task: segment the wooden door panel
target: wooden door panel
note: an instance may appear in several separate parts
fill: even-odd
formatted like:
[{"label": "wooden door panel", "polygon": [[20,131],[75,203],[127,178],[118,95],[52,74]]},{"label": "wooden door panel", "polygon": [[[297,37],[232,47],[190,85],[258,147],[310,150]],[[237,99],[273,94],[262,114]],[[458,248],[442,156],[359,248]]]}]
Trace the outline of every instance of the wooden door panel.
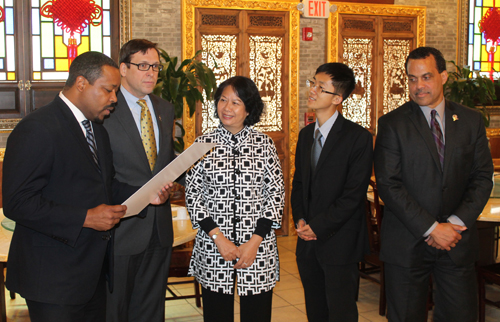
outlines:
[{"label": "wooden door panel", "polygon": [[[244,10],[208,9],[197,9],[196,14],[198,30],[196,32],[196,49],[204,49],[213,55],[206,55],[202,59],[213,69],[219,84],[230,77],[238,75],[249,77],[254,81],[266,106],[260,122],[253,127],[258,130],[270,136],[276,144],[284,175],[286,193],[290,190],[289,177],[288,120],[288,76],[288,12],[271,12]],[[197,108],[196,123],[196,136],[209,132],[215,128],[219,123],[218,119],[213,118],[214,109],[212,101]],[[285,208],[282,227],[277,233],[281,235],[288,235],[289,219],[288,213],[289,206],[287,201]],[[213,61],[217,62],[217,69]]]}]

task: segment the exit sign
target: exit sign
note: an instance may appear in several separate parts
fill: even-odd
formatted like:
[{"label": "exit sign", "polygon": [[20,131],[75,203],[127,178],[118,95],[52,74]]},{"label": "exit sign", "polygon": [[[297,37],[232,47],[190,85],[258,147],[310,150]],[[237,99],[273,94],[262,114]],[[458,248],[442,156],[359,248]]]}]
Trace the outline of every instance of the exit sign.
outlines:
[{"label": "exit sign", "polygon": [[303,0],[302,2],[304,6],[303,11],[303,16],[305,17],[316,18],[329,18],[329,16],[330,10],[329,12],[330,6],[329,1],[313,0]]}]

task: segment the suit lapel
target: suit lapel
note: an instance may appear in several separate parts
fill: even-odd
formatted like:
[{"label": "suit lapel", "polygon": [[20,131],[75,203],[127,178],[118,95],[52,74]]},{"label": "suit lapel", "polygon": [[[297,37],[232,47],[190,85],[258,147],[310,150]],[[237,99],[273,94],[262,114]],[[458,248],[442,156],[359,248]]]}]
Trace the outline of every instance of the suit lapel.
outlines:
[{"label": "suit lapel", "polygon": [[120,91],[117,96],[118,100],[117,105],[114,112],[110,117],[116,117],[121,124],[124,130],[123,132],[127,135],[132,144],[132,148],[130,149],[130,153],[137,153],[139,158],[149,169],[149,162],[147,158],[146,153],[143,146],[139,131],[136,124],[129,107],[122,93]]},{"label": "suit lapel", "polygon": [[304,184],[305,190],[308,192],[310,188],[311,177],[310,172],[311,174],[311,154],[312,146],[314,139],[313,137],[314,125],[305,128],[304,136],[305,134],[305,139],[303,147],[304,151],[303,164],[303,172],[302,176]]},{"label": "suit lapel", "polygon": [[460,123],[454,121],[454,115],[458,116],[456,110],[453,104],[446,100],[445,109],[445,144],[444,167],[445,171],[449,165],[451,161],[452,153],[455,146],[455,140],[458,136],[457,134],[458,128]]},{"label": "suit lapel", "polygon": [[[61,110],[61,116],[65,119],[68,126],[69,132],[74,136],[76,141],[77,141],[79,146],[83,149],[84,154],[86,155],[88,160],[97,171],[100,171],[96,165],[84,133],[81,127],[70,108],[66,104],[65,102],[61,100],[59,96],[57,96],[57,100],[59,104],[58,104]],[[99,144],[97,148],[99,152]]]},{"label": "suit lapel", "polygon": [[408,116],[418,132],[419,132],[421,136],[425,142],[431,154],[437,168],[442,171],[438,153],[437,150],[436,144],[432,135],[432,133],[425,117],[419,106],[415,103],[411,102],[410,108],[408,111]]},{"label": "suit lapel", "polygon": [[314,177],[319,170],[327,158],[329,154],[333,148],[340,137],[340,132],[344,123],[345,119],[339,112],[338,116],[329,133],[323,147],[316,167],[316,171]]}]

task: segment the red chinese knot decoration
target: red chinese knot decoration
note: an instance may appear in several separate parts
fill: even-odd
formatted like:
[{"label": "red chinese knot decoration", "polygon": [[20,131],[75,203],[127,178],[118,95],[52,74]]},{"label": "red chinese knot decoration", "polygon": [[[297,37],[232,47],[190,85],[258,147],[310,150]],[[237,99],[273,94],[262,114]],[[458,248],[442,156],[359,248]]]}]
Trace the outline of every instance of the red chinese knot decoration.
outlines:
[{"label": "red chinese knot decoration", "polygon": [[493,80],[493,65],[494,57],[500,37],[500,10],[497,8],[495,8],[495,2],[493,2],[493,7],[489,8],[478,24],[481,32],[484,33],[484,37],[487,41],[486,48],[488,55],[488,60],[491,64],[490,75],[490,79]]},{"label": "red chinese knot decoration", "polygon": [[4,21],[5,13],[4,15],[4,10],[2,6],[0,6],[0,22],[3,22]]},{"label": "red chinese knot decoration", "polygon": [[67,33],[71,35],[67,43],[69,64],[77,57],[77,40],[74,36],[75,32],[81,34],[88,25],[97,26],[102,25],[102,8],[98,5],[95,4],[94,0],[52,0],[45,3],[40,10],[41,15],[48,18],[52,18],[55,24]]}]

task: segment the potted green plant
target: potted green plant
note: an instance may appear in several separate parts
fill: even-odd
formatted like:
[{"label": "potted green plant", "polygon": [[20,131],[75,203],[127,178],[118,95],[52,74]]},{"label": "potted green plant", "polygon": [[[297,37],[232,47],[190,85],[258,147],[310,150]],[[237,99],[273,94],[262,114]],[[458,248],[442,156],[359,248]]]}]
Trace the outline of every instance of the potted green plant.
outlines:
[{"label": "potted green plant", "polygon": [[456,70],[455,72],[450,72],[447,82],[444,85],[444,96],[448,99],[466,106],[480,110],[483,116],[486,128],[489,126],[490,118],[486,105],[493,105],[496,99],[494,83],[488,78],[480,75],[476,72],[474,77],[472,77],[473,73],[468,66],[460,67],[453,61],[449,61],[455,66]]},{"label": "potted green plant", "polygon": [[189,115],[192,116],[196,109],[197,102],[204,102],[204,98],[201,91],[204,91],[207,99],[212,99],[217,86],[215,77],[212,71],[202,62],[195,58],[203,51],[197,51],[194,57],[190,59],[186,59],[177,67],[178,57],[170,57],[165,50],[160,49],[160,58],[162,61],[163,68],[159,75],[157,84],[154,90],[155,94],[170,102],[174,105],[175,113],[175,124],[180,128],[181,132],[180,136],[176,136],[174,142],[174,149],[178,152],[184,151],[184,142],[183,137],[185,133],[183,126],[179,121],[183,117],[184,103],[184,98],[189,110]]}]

